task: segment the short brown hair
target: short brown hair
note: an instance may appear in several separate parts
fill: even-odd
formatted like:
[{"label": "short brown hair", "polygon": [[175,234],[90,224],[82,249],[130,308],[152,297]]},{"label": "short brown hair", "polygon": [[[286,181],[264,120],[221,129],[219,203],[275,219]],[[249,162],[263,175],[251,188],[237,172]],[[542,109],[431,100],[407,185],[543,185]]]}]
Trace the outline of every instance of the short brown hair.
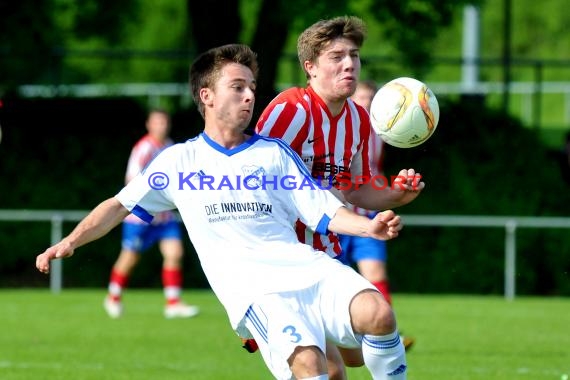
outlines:
[{"label": "short brown hair", "polygon": [[[360,48],[366,36],[366,28],[364,23],[360,18],[353,16],[343,16],[325,20],[320,20],[303,31],[299,37],[297,43],[297,47],[298,59],[304,71],[304,61],[315,62],[321,53],[332,40],[339,38],[345,38],[353,42]],[[311,77],[306,71],[307,78]]]},{"label": "short brown hair", "polygon": [[193,99],[198,108],[199,113],[204,117],[205,107],[200,98],[200,90],[203,88],[212,88],[221,75],[222,68],[229,63],[235,63],[243,65],[247,67],[252,71],[254,78],[257,78],[258,72],[258,65],[256,55],[249,46],[241,44],[229,44],[210,49],[204,53],[200,54],[192,64],[190,70],[190,88]]}]

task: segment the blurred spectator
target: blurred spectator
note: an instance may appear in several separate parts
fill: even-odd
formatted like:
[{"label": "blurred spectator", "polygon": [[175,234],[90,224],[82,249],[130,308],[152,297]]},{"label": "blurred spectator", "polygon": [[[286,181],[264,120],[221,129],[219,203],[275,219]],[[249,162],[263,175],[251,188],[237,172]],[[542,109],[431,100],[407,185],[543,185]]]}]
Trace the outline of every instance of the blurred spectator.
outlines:
[{"label": "blurred spectator", "polygon": [[[151,224],[146,223],[133,214],[126,217],[122,226],[122,249],[111,271],[108,292],[104,302],[104,308],[110,317],[117,318],[122,315],[123,309],[121,300],[123,291],[127,285],[130,276],[134,268],[139,261],[142,253],[157,242],[163,256],[162,279],[166,301],[164,312],[165,318],[184,318],[195,316],[199,311],[197,307],[192,305],[187,305],[181,301],[182,277],[182,260],[184,251],[180,223],[173,212],[164,212],[156,215]],[[128,163],[125,179],[127,183],[146,167],[149,162],[161,151],[172,144],[172,140],[168,137],[170,130],[170,118],[167,112],[156,109],[149,112],[146,123],[147,134],[142,137],[133,147]]]}]

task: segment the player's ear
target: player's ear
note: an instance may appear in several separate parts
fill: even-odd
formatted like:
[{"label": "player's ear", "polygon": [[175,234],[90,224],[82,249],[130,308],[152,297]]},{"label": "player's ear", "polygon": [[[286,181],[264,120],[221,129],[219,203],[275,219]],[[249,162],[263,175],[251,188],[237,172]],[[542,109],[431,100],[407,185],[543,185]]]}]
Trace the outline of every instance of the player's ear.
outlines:
[{"label": "player's ear", "polygon": [[213,93],[211,89],[205,87],[200,89],[199,93],[201,101],[203,102],[205,106],[211,106],[213,103]]},{"label": "player's ear", "polygon": [[308,61],[304,61],[303,66],[306,72],[307,74],[308,72],[309,77],[312,78],[316,77],[316,66],[313,62],[306,60]]}]

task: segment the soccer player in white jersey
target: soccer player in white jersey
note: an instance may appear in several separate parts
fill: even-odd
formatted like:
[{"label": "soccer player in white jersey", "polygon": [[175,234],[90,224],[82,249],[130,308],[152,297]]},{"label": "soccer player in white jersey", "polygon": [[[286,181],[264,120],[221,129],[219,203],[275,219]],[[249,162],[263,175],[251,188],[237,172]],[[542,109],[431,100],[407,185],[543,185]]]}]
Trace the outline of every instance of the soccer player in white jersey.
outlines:
[{"label": "soccer player in white jersey", "polygon": [[[403,169],[397,174],[401,182],[397,185],[389,184],[381,191],[370,183],[359,185],[364,179],[371,179],[369,163],[369,147],[368,142],[371,129],[368,112],[348,98],[354,93],[359,78],[361,66],[359,50],[364,40],[366,31],[362,20],[356,17],[346,16],[319,21],[304,30],[298,38],[297,49],[299,61],[309,82],[306,88],[290,88],[277,95],[264,110],[256,126],[256,130],[259,134],[283,139],[299,154],[313,177],[334,185],[331,190],[342,200],[366,209],[379,210],[401,206],[413,201],[425,186],[419,174],[412,169]],[[299,239],[332,256],[340,255],[341,249],[336,233],[323,234],[314,233],[301,222],[296,225]],[[329,367],[331,378],[344,379],[346,375],[337,350],[329,344],[327,355],[330,360]],[[358,351],[340,349],[345,365],[360,366],[364,363]]]},{"label": "soccer player in white jersey", "polygon": [[163,150],[140,175],[130,182],[116,195],[102,202],[61,241],[37,256],[36,268],[47,274],[52,259],[72,256],[75,249],[106,234],[130,213],[149,221],[155,213],[178,208],[212,289],[225,308],[232,326],[241,337],[255,337],[266,365],[277,379],[328,379],[325,348],[327,340],[348,347],[362,347],[366,365],[374,379],[405,379],[407,373],[404,347],[400,341],[394,314],[375,287],[349,267],[297,239],[294,227],[297,218],[319,232],[331,231],[385,239],[395,238],[402,227],[400,218],[390,210],[380,213],[372,220],[348,210],[335,196],[319,187],[294,151],[279,139],[243,134],[252,118],[255,95],[257,64],[255,55],[246,45],[224,45],[201,54],[192,64],[190,78],[193,98],[205,120],[205,130],[197,137]]},{"label": "soccer player in white jersey", "polygon": [[[112,268],[108,288],[108,293],[104,300],[103,305],[108,315],[112,318],[119,318],[123,313],[122,296],[133,270],[140,260],[142,254],[157,242],[163,258],[162,270],[161,274],[165,298],[164,314],[165,318],[185,318],[192,317],[198,314],[199,308],[193,305],[188,305],[181,300],[182,283],[183,281],[182,262],[184,251],[180,224],[171,210],[156,215],[151,224],[147,223],[132,214],[126,217],[122,225],[122,232],[121,251]],[[174,142],[169,138],[170,126],[170,115],[163,109],[153,109],[148,113],[145,125],[147,130],[146,134],[136,142],[130,153],[124,182],[129,182],[141,172],[156,155]]]}]

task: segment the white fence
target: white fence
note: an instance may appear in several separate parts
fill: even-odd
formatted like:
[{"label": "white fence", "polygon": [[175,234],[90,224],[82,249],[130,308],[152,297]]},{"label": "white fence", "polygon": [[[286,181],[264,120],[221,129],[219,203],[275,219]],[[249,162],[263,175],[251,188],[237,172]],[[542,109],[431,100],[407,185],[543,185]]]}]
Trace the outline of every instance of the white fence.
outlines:
[{"label": "white fence", "polygon": [[[404,226],[410,226],[431,227],[435,226],[446,227],[496,227],[505,229],[504,262],[504,295],[507,300],[513,300],[516,293],[516,283],[515,279],[516,267],[516,232],[518,228],[570,228],[570,217],[531,217],[511,216],[437,215],[402,215]],[[26,222],[43,221],[51,223],[51,243],[54,244],[62,239],[62,222],[77,222],[87,215],[88,211],[80,210],[0,210],[0,221]],[[53,260],[50,275],[50,288],[53,293],[61,293],[63,273],[61,259]]]}]

